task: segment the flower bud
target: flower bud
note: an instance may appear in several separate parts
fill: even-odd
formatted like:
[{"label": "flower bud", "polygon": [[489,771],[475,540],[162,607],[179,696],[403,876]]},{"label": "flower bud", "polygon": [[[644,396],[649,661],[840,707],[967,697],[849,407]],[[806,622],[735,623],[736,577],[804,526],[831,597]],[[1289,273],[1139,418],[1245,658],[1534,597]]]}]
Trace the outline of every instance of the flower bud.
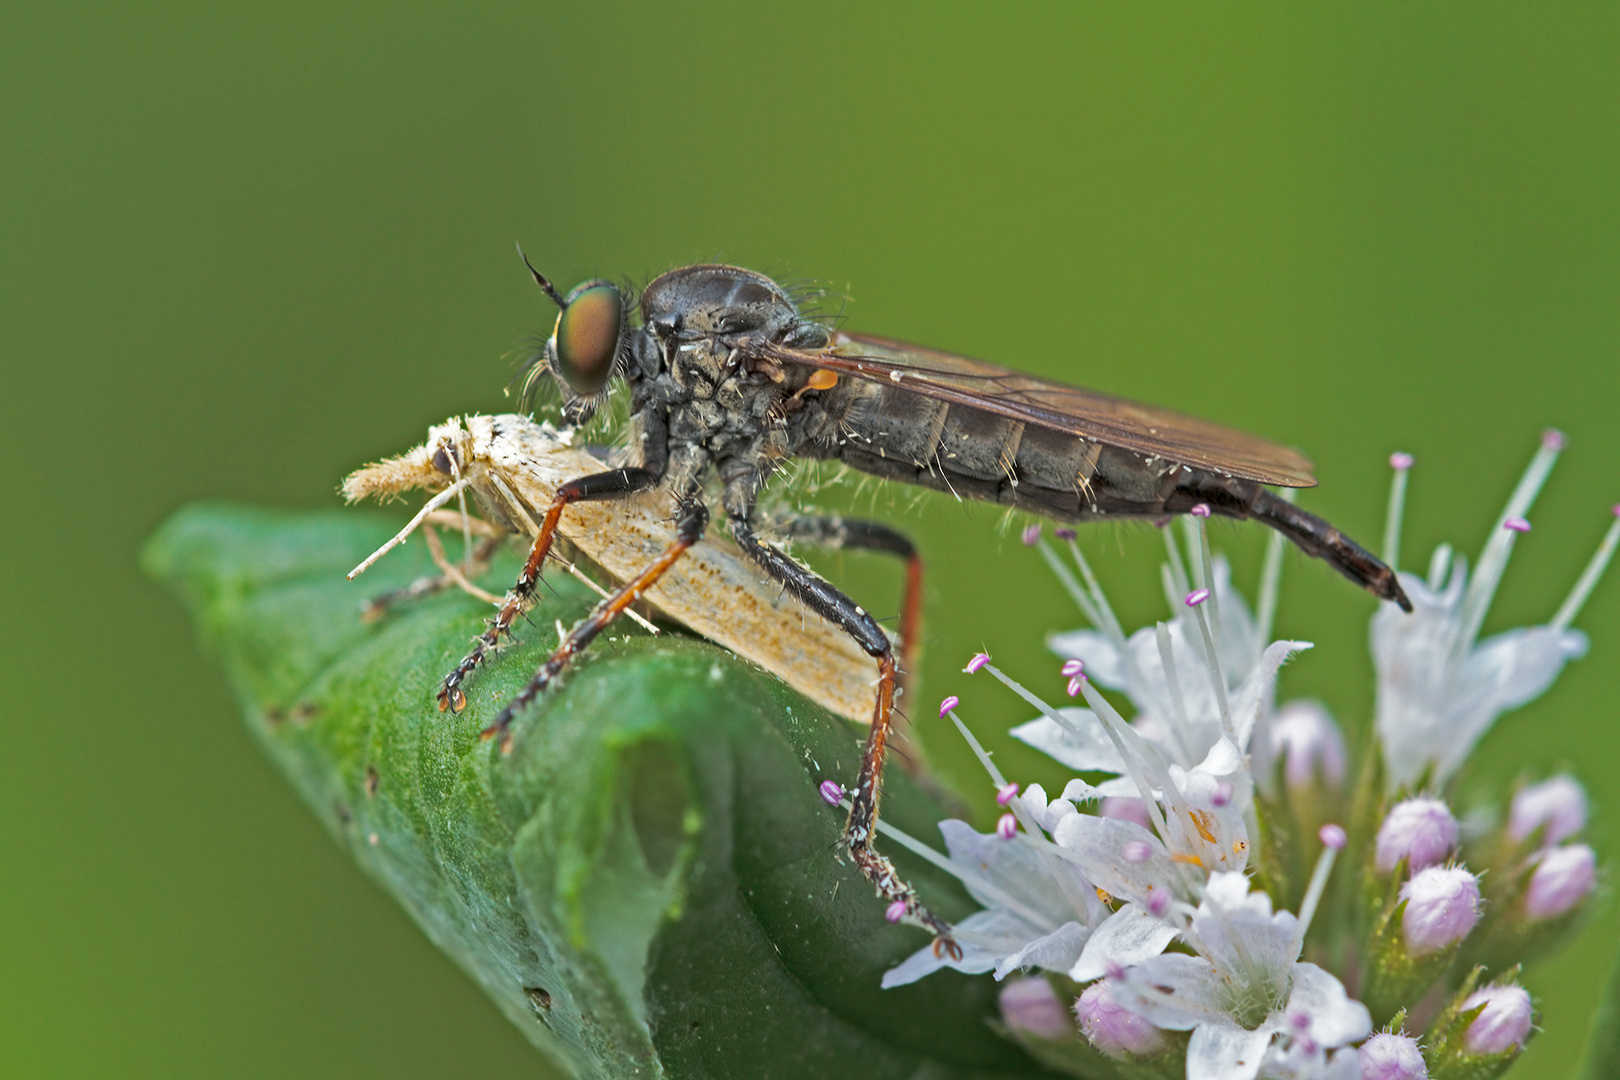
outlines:
[{"label": "flower bud", "polygon": [[1146,804],[1140,797],[1114,796],[1103,799],[1100,808],[1100,816],[1133,822],[1151,831],[1152,827]]},{"label": "flower bud", "polygon": [[1484,1010],[1472,1022],[1463,1036],[1463,1046],[1468,1053],[1476,1055],[1497,1055],[1522,1047],[1531,1030],[1533,1011],[1529,993],[1518,985],[1487,986],[1470,995],[1462,1004],[1464,1013],[1484,1004]]},{"label": "flower bud", "polygon": [[1584,843],[1558,847],[1545,851],[1531,875],[1524,899],[1524,916],[1533,921],[1555,918],[1569,912],[1590,894],[1595,884],[1595,852]]},{"label": "flower bud", "polygon": [[998,997],[998,1004],[1003,1022],[1012,1030],[1046,1040],[1071,1039],[1075,1031],[1068,1010],[1048,981],[1039,977],[1012,980],[1003,985]]},{"label": "flower bud", "polygon": [[1312,701],[1296,701],[1283,706],[1272,720],[1269,730],[1271,754],[1283,763],[1284,779],[1289,788],[1304,788],[1319,784],[1341,787],[1345,779],[1347,757],[1343,738],[1331,716],[1319,703]]},{"label": "flower bud", "polygon": [[1114,999],[1107,980],[1099,980],[1087,988],[1075,1004],[1075,1010],[1082,1032],[1095,1049],[1117,1059],[1124,1059],[1132,1055],[1145,1056],[1163,1052],[1169,1045],[1163,1034],[1143,1017],[1119,1005]]},{"label": "flower bud", "polygon": [[1376,868],[1382,874],[1392,873],[1403,858],[1407,860],[1409,872],[1414,873],[1444,861],[1456,847],[1459,834],[1457,822],[1443,802],[1429,798],[1411,798],[1399,803],[1390,810],[1379,830],[1376,840]]},{"label": "flower bud", "polygon": [[1416,1040],[1405,1034],[1375,1033],[1357,1050],[1362,1080],[1426,1080],[1429,1074],[1420,1048]]},{"label": "flower bud", "polygon": [[1403,938],[1409,955],[1419,956],[1448,948],[1466,936],[1478,922],[1480,896],[1477,879],[1462,867],[1429,867],[1413,876],[1401,889],[1400,897],[1406,904],[1402,919]]},{"label": "flower bud", "polygon": [[1514,796],[1510,809],[1508,831],[1513,840],[1521,843],[1530,838],[1538,828],[1542,830],[1540,841],[1544,847],[1551,847],[1580,832],[1585,826],[1587,814],[1586,795],[1581,785],[1570,776],[1560,775],[1522,789]]}]

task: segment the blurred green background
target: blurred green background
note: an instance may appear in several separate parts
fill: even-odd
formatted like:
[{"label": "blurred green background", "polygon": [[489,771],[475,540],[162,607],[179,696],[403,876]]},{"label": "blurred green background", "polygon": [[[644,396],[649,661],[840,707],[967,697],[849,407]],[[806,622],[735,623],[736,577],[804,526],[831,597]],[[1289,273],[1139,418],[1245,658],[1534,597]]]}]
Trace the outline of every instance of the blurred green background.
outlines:
[{"label": "blurred green background", "polygon": [[[198,497],[326,507],[346,470],[411,445],[451,412],[502,409],[508,349],[554,317],[512,253],[516,239],[562,285],[596,273],[642,280],[669,266],[717,257],[849,293],[849,323],[1218,418],[1307,449],[1323,482],[1302,504],[1376,545],[1392,449],[1416,455],[1405,563],[1416,566],[1441,539],[1475,552],[1544,425],[1564,427],[1572,444],[1537,508],[1490,625],[1547,619],[1586,560],[1619,496],[1620,184],[1620,10],[1460,5],[1174,7],[836,6],[33,4],[8,4],[0,21],[0,316],[11,487],[3,632],[6,738],[0,773],[0,1074],[15,1076],[546,1075],[527,1044],[341,854],[252,745],[176,602],[136,574],[137,546],[168,513]],[[1060,774],[1000,734],[1027,712],[955,670],[978,647],[1052,695],[1061,683],[1041,639],[1079,618],[993,509],[912,500],[890,488],[858,502],[907,519],[932,560],[924,700],[953,691],[1009,772],[1050,783]],[[1564,765],[1586,782],[1602,815],[1595,841],[1612,864],[1619,806],[1620,582],[1607,581],[1581,618],[1595,653],[1490,736],[1470,782],[1477,792]],[[1314,561],[1289,559],[1278,630],[1319,644],[1286,674],[1283,693],[1322,695],[1348,726],[1363,728],[1372,697],[1364,629],[1373,604]],[[1573,950],[1528,976],[1545,1027],[1513,1077],[1567,1076],[1620,930],[1610,903]],[[1096,530],[1085,541],[1130,624],[1156,615],[1157,535],[1140,527]],[[823,562],[875,610],[893,609],[895,568],[853,556]],[[932,754],[953,779],[984,783],[945,731],[925,721]],[[1258,528],[1217,530],[1249,584],[1262,546]]]}]

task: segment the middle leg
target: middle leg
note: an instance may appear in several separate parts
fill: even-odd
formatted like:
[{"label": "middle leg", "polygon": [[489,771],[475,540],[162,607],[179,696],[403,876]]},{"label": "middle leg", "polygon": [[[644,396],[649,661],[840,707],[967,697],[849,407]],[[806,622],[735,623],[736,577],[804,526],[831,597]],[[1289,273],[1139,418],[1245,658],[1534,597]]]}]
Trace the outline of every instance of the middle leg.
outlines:
[{"label": "middle leg", "polygon": [[890,736],[896,665],[889,639],[874,618],[827,581],[758,538],[746,517],[732,516],[730,523],[732,534],[745,553],[812,610],[840,626],[878,663],[879,676],[874,714],[843,837],[856,866],[890,905],[892,921],[906,921],[934,932],[936,953],[960,957],[960,948],[953,939],[950,925],[927,909],[888,859],[873,848],[881,798],[882,774]]}]

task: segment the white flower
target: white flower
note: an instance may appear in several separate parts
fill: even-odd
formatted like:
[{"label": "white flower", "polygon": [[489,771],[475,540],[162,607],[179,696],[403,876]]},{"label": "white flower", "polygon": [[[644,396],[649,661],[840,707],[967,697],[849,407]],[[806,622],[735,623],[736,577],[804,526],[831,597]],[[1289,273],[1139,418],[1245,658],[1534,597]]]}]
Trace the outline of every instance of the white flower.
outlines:
[{"label": "white flower", "polygon": [[1212,877],[1185,936],[1198,955],[1162,954],[1110,976],[1114,1000],[1164,1029],[1193,1031],[1186,1056],[1188,1080],[1247,1080],[1258,1075],[1263,1063],[1284,1075],[1331,1075],[1328,1070],[1343,1068],[1327,1052],[1369,1035],[1372,1021],[1366,1007],[1348,997],[1341,983],[1324,969],[1298,960],[1302,939],[1299,921],[1291,912],[1273,912],[1268,895],[1250,892],[1243,874],[1216,873]]},{"label": "white flower", "polygon": [[[1415,784],[1427,774],[1428,784],[1441,785],[1453,774],[1499,715],[1538,697],[1551,685],[1567,661],[1585,654],[1588,639],[1568,626],[1597,576],[1590,572],[1549,625],[1514,628],[1479,642],[1478,635],[1517,538],[1530,528],[1524,519],[1564,443],[1561,435],[1550,431],[1504,510],[1471,578],[1464,561],[1444,546],[1435,552],[1427,580],[1403,572],[1400,579],[1415,609],[1409,615],[1386,603],[1375,617],[1370,635],[1377,673],[1377,725],[1390,791]],[[1392,533],[1399,535],[1399,501],[1392,505]]]},{"label": "white flower", "polygon": [[995,834],[979,834],[962,821],[948,820],[939,823],[953,868],[970,893],[985,908],[956,924],[952,931],[963,952],[959,960],[937,955],[930,944],[884,974],[881,986],[888,988],[913,982],[945,966],[970,974],[993,972],[998,980],[1017,969],[1034,967],[1066,974],[1078,959],[1093,925],[1108,914],[1081,873],[1071,864]]},{"label": "white flower", "polygon": [[[1258,720],[1271,711],[1278,669],[1292,653],[1312,647],[1307,642],[1278,642],[1262,649],[1258,629],[1242,596],[1231,586],[1230,569],[1223,557],[1212,559],[1213,609],[1208,613],[1218,666],[1208,663],[1197,613],[1178,596],[1171,595],[1172,618],[1166,623],[1140,629],[1126,639],[1117,633],[1080,629],[1050,636],[1048,644],[1059,656],[1083,660],[1087,677],[1099,685],[1124,692],[1137,710],[1131,725],[1172,763],[1190,768],[1199,763],[1224,734],[1245,753]],[[1042,717],[1012,730],[1014,736],[1078,771],[1125,772],[1122,761],[1089,709],[1065,709],[1060,711],[1078,733]],[[1107,794],[1131,794],[1135,791],[1111,791]]]}]

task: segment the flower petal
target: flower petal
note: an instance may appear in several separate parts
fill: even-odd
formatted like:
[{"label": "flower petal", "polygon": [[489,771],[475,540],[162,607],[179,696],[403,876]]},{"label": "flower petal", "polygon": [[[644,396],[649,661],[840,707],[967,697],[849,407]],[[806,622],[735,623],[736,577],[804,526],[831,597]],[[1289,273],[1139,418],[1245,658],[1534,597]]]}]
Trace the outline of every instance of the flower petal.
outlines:
[{"label": "flower petal", "polygon": [[1090,929],[1077,922],[1068,922],[1052,933],[1031,941],[1017,952],[1003,958],[995,967],[994,974],[998,981],[1017,969],[1035,967],[1061,973],[1070,969],[1075,963],[1092,933]]},{"label": "flower petal", "polygon": [[1084,661],[1088,678],[1110,689],[1126,690],[1123,657],[1106,636],[1094,630],[1077,630],[1050,634],[1047,639],[1048,649],[1064,659],[1079,659]]},{"label": "flower petal", "polygon": [[1115,1001],[1147,1019],[1157,1027],[1173,1030],[1189,1030],[1208,1023],[1233,1023],[1222,1003],[1224,992],[1220,977],[1206,959],[1178,953],[1165,953],[1127,969],[1110,983]]},{"label": "flower petal", "polygon": [[1168,854],[1157,836],[1133,822],[1084,814],[1066,816],[1058,825],[1054,838],[1059,845],[1073,852],[1081,869],[1089,880],[1112,895],[1145,905],[1158,891],[1173,896],[1170,886],[1175,877]]},{"label": "flower petal", "polygon": [[1295,963],[1293,970],[1293,988],[1286,1011],[1290,1014],[1302,1014],[1309,1017],[1310,1039],[1325,1050],[1368,1037],[1372,1030],[1370,1013],[1365,1005],[1350,998],[1339,980],[1327,971],[1311,963]]},{"label": "flower petal", "polygon": [[1057,711],[1077,729],[1071,732],[1044,715],[1012,729],[1010,734],[1034,748],[1047,754],[1075,771],[1098,771],[1118,774],[1124,772],[1124,764],[1112,742],[1104,732],[1100,722],[1091,710],[1080,708],[1064,708]]},{"label": "flower petal", "polygon": [[1127,903],[1093,931],[1068,976],[1078,982],[1087,982],[1105,975],[1111,967],[1127,968],[1159,955],[1177,934],[1176,928],[1168,921],[1155,915],[1136,903]]},{"label": "flower petal", "polygon": [[1227,1020],[1202,1024],[1194,1030],[1187,1050],[1186,1073],[1188,1080],[1250,1080],[1257,1075],[1273,1032],[1265,1027],[1250,1032]]}]

